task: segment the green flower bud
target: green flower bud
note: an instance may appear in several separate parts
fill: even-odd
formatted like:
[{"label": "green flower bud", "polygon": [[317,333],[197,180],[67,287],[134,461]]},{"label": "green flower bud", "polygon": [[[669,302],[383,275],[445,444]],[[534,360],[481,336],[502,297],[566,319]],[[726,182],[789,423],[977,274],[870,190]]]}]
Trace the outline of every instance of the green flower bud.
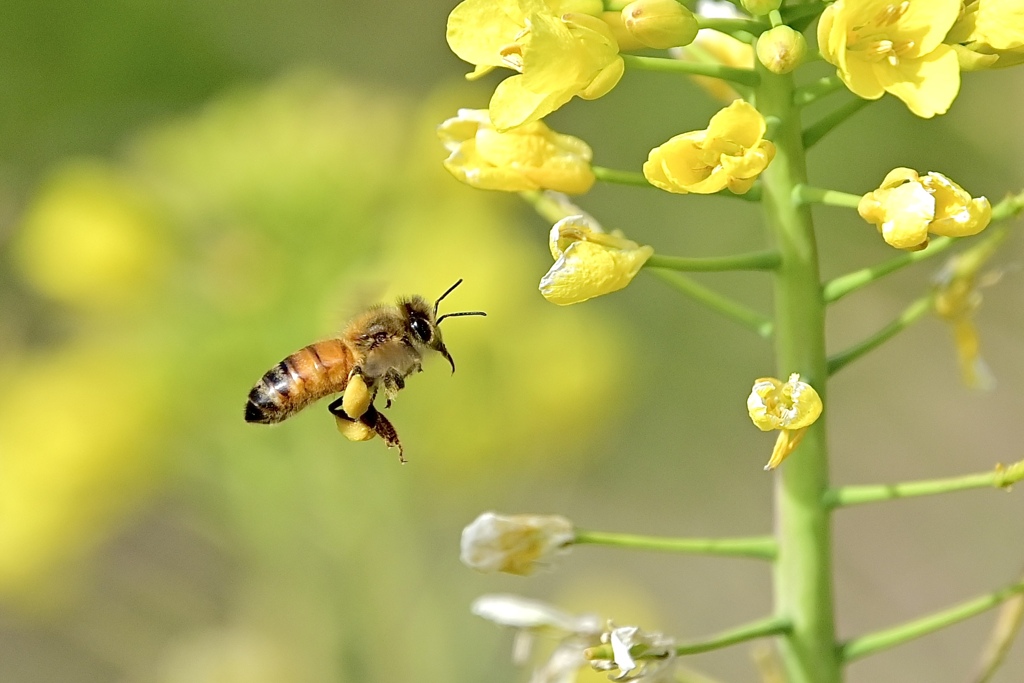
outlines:
[{"label": "green flower bud", "polygon": [[622,9],[622,20],[627,30],[639,41],[649,47],[657,49],[666,49],[690,44],[696,36],[698,29],[697,21],[691,12],[675,0],[635,0]]},{"label": "green flower bud", "polygon": [[802,34],[786,25],[780,25],[765,32],[757,39],[756,52],[759,61],[770,71],[777,74],[784,74],[790,72],[802,62],[807,50],[806,40]]},{"label": "green flower bud", "polygon": [[759,16],[766,15],[772,11],[779,9],[783,0],[741,0],[742,7],[752,15]]}]

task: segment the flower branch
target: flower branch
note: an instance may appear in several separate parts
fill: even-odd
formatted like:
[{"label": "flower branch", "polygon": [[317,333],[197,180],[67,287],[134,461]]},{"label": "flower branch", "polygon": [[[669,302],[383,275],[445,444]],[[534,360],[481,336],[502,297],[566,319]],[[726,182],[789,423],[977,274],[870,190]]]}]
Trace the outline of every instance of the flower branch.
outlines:
[{"label": "flower branch", "polygon": [[954,238],[940,237],[930,241],[926,249],[914,252],[905,252],[898,256],[876,265],[840,276],[826,283],[823,288],[823,298],[828,303],[832,303],[853,292],[889,274],[912,264],[929,259],[942,253],[954,244]]},{"label": "flower branch", "polygon": [[678,272],[661,269],[652,269],[650,272],[692,299],[738,323],[764,338],[769,338],[773,335],[774,326],[772,321],[768,317],[749,308],[696,282],[690,278]]},{"label": "flower branch", "polygon": [[671,538],[642,536],[629,534],[576,530],[573,544],[589,544],[651,551],[752,558],[769,560],[774,559],[777,551],[776,540],[770,536],[731,538]]},{"label": "flower branch", "polygon": [[861,196],[834,190],[829,190],[800,184],[793,187],[793,200],[798,205],[817,203],[840,207],[857,209]]},{"label": "flower branch", "polygon": [[1017,216],[1024,210],[1024,191],[1017,194],[1007,196],[1001,201],[993,207],[991,221],[993,223]]},{"label": "flower branch", "polygon": [[595,177],[600,181],[617,184],[653,188],[654,187],[641,172],[625,171],[592,165],[591,169]]},{"label": "flower branch", "polygon": [[845,88],[845,85],[837,75],[833,75],[820,78],[812,83],[795,89],[793,95],[793,102],[796,107],[803,107],[809,105],[826,96]]},{"label": "flower branch", "polygon": [[828,358],[827,369],[830,376],[879,346],[926,315],[932,308],[932,296],[928,295],[919,299],[906,308],[894,321],[869,338]]},{"label": "flower branch", "polygon": [[[675,647],[674,652],[676,656],[692,655],[725,648],[737,644],[761,638],[788,633],[792,627],[791,622],[787,619],[776,617],[770,617],[719,633],[706,639],[682,644]],[[611,659],[613,655],[611,645],[603,645],[586,649],[583,654],[589,660]],[[646,658],[664,658],[662,652],[655,652]],[[641,660],[645,658],[645,653],[637,653],[634,658]]]},{"label": "flower branch", "polygon": [[728,256],[697,258],[669,256],[655,254],[645,263],[645,267],[665,269],[679,271],[704,272],[710,272],[744,270],[773,270],[778,268],[780,263],[780,257],[778,252],[773,250]]},{"label": "flower branch", "polygon": [[845,662],[853,661],[932,633],[982,613],[1017,595],[1024,593],[1024,579],[1007,587],[976,598],[939,612],[893,627],[865,635],[846,642],[839,647],[840,658]]},{"label": "flower branch", "polygon": [[729,67],[719,64],[710,64],[695,62],[690,62],[673,59],[623,54],[621,56],[626,67],[635,69],[666,73],[707,76],[737,83],[743,85],[753,87],[759,83],[759,76],[753,70],[740,68]]},{"label": "flower branch", "polygon": [[829,133],[873,101],[859,98],[853,98],[809,126],[803,131],[802,138],[804,148],[808,149],[812,147]]},{"label": "flower branch", "polygon": [[965,490],[990,487],[1008,489],[1014,484],[1024,479],[1024,459],[1007,467],[998,466],[992,471],[954,477],[889,484],[840,487],[828,490],[824,497],[825,506],[835,508],[915,497],[941,494]]},{"label": "flower branch", "polygon": [[699,29],[711,29],[731,35],[742,34],[757,35],[763,31],[765,27],[763,23],[752,19],[711,17],[695,15]]}]

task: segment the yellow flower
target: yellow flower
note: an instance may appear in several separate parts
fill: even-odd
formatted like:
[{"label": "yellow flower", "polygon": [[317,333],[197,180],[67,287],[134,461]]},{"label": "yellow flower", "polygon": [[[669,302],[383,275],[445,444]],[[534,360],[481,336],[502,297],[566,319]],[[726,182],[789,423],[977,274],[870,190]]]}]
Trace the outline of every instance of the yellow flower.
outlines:
[{"label": "yellow flower", "polygon": [[568,546],[573,541],[575,536],[572,523],[564,517],[553,515],[501,515],[490,511],[482,514],[462,531],[460,560],[468,566],[483,572],[502,572],[528,576],[537,566]]},{"label": "yellow flower", "polygon": [[800,443],[808,427],[816,421],[822,412],[822,402],[816,391],[807,383],[800,381],[799,374],[793,373],[785,383],[775,378],[761,378],[756,380],[747,402],[748,413],[756,426],[763,431],[780,430],[772,455],[765,469],[770,470],[776,468]]},{"label": "yellow flower", "polygon": [[753,106],[743,100],[737,100],[713,116],[706,130],[690,132],[678,135],[651,151],[643,169],[644,176],[655,186],[669,192],[711,194],[727,187],[738,195],[748,191],[758,176],[774,158],[775,146],[763,138],[766,128],[765,120]]},{"label": "yellow flower", "polygon": [[951,258],[936,278],[936,289],[934,303],[936,313],[951,325],[962,376],[968,387],[987,390],[994,388],[995,381],[987,365],[981,356],[977,329],[972,318],[982,300],[980,288],[996,281],[1000,273],[979,274],[982,268],[995,252],[1006,236],[1005,230],[1000,230],[970,249]]},{"label": "yellow flower", "polygon": [[450,154],[444,163],[445,168],[460,181],[481,189],[512,191],[549,189],[572,194],[586,193],[596,181],[590,166],[592,151],[584,141],[574,137],[556,133],[539,121],[523,125],[504,133],[494,130],[486,110],[461,109],[458,117],[449,119],[439,126],[438,133]]},{"label": "yellow flower", "polygon": [[583,215],[574,215],[560,220],[552,227],[549,238],[549,247],[556,262],[540,282],[540,291],[547,300],[558,305],[568,305],[613,292],[627,286],[654,252],[653,247],[640,245],[624,237],[620,232],[606,233],[593,221]]},{"label": "yellow flower", "polygon": [[900,167],[889,172],[878,190],[865,194],[859,203],[858,213],[867,221],[876,225],[887,243],[899,249],[918,250],[927,246],[929,233],[954,237],[970,236],[981,232],[991,220],[991,205],[985,197],[974,199],[958,185],[940,173],[930,172],[922,176],[912,169]]},{"label": "yellow flower", "polygon": [[961,6],[960,0],[838,0],[824,10],[818,25],[818,43],[823,57],[837,68],[838,75],[852,92],[865,99],[878,99],[887,91],[902,100],[914,114],[926,118],[946,112],[959,91],[960,75],[956,52],[942,41],[957,19]]},{"label": "yellow flower", "polygon": [[970,71],[988,68],[1000,68],[1024,63],[1024,4],[1017,0],[972,0],[966,3],[959,19],[945,39],[956,50],[962,70]]},{"label": "yellow flower", "polygon": [[582,0],[464,0],[448,16],[447,41],[455,54],[477,67],[469,78],[476,78],[498,67],[509,68],[519,73],[499,83],[488,105],[492,124],[500,131],[538,120],[560,107],[577,95],[585,99],[595,99],[609,92],[621,77],[624,67],[616,42],[607,24],[596,16],[602,12],[601,3]]}]

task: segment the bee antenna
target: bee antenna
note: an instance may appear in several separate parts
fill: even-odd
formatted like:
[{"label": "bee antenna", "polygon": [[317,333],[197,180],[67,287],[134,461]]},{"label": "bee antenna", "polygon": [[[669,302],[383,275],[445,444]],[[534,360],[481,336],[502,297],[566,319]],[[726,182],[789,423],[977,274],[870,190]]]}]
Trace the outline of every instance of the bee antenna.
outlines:
[{"label": "bee antenna", "polygon": [[456,312],[445,314],[437,318],[435,325],[439,325],[445,318],[451,317],[472,316],[486,316],[486,313],[482,311],[468,311],[466,312]]},{"label": "bee antenna", "polygon": [[447,296],[463,282],[463,278],[461,278],[451,286],[435,301],[434,308],[434,315],[436,316],[440,302]]}]

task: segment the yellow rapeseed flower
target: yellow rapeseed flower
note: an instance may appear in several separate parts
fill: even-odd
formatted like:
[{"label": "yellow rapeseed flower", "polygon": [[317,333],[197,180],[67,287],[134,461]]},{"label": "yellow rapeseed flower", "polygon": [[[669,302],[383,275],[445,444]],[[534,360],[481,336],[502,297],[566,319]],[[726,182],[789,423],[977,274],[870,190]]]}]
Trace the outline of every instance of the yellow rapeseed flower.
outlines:
[{"label": "yellow rapeseed flower", "polygon": [[449,119],[439,126],[438,133],[450,154],[444,163],[445,168],[461,181],[477,188],[510,191],[549,189],[570,194],[586,193],[596,181],[591,168],[592,151],[584,141],[572,136],[556,133],[539,120],[504,132],[495,131],[486,110],[460,109],[458,117]]},{"label": "yellow rapeseed flower", "polygon": [[748,191],[758,176],[774,158],[775,148],[771,142],[763,139],[766,129],[765,119],[753,106],[743,100],[737,100],[713,116],[706,130],[688,132],[674,137],[651,151],[642,171],[650,183],[669,192],[711,194],[727,188],[738,195]]},{"label": "yellow rapeseed flower", "polygon": [[991,205],[985,197],[973,198],[958,185],[940,173],[930,172],[922,176],[912,169],[899,167],[887,174],[879,189],[863,195],[857,209],[862,218],[876,225],[887,243],[899,249],[918,250],[927,246],[929,233],[954,237],[970,236],[981,232],[991,220]]},{"label": "yellow rapeseed flower", "polygon": [[551,229],[549,242],[550,250],[556,262],[540,282],[540,291],[547,300],[560,305],[568,305],[613,292],[626,287],[655,250],[649,246],[642,246],[622,236],[619,232],[605,233],[592,221],[580,214],[559,220]]},{"label": "yellow rapeseed flower", "polygon": [[757,379],[747,400],[748,413],[756,426],[763,431],[780,430],[771,458],[764,469],[770,470],[775,468],[795,449],[802,439],[807,428],[817,420],[823,409],[822,401],[816,391],[807,383],[800,381],[800,374],[793,373],[786,382],[771,377]]},{"label": "yellow rapeseed flower", "polygon": [[498,67],[509,68],[519,73],[500,82],[491,99],[489,108],[492,124],[500,131],[538,120],[560,107],[577,95],[585,99],[595,99],[609,92],[621,78],[624,68],[617,44],[608,25],[598,17],[602,10],[602,3],[586,0],[464,0],[448,16],[447,41],[455,54],[476,67],[469,77],[476,78]]},{"label": "yellow rapeseed flower", "polygon": [[942,42],[959,15],[962,0],[838,0],[823,11],[818,27],[819,49],[826,60],[837,67],[838,75],[852,92],[865,99],[878,99],[887,91],[902,100],[914,114],[926,118],[946,112],[959,91],[960,81],[959,65],[955,51]]},{"label": "yellow rapeseed flower", "polygon": [[946,38],[946,42],[952,45],[958,56],[962,70],[970,71],[989,68],[1000,68],[1024,63],[1024,4],[1018,0],[972,0],[966,3],[959,19]]},{"label": "yellow rapeseed flower", "polygon": [[981,355],[979,338],[973,317],[982,300],[980,288],[995,281],[999,276],[999,272],[984,274],[980,272],[1006,236],[1005,229],[994,233],[979,244],[951,258],[936,278],[934,305],[936,313],[952,327],[961,373],[965,383],[970,387],[980,389],[992,389],[996,382]]}]

